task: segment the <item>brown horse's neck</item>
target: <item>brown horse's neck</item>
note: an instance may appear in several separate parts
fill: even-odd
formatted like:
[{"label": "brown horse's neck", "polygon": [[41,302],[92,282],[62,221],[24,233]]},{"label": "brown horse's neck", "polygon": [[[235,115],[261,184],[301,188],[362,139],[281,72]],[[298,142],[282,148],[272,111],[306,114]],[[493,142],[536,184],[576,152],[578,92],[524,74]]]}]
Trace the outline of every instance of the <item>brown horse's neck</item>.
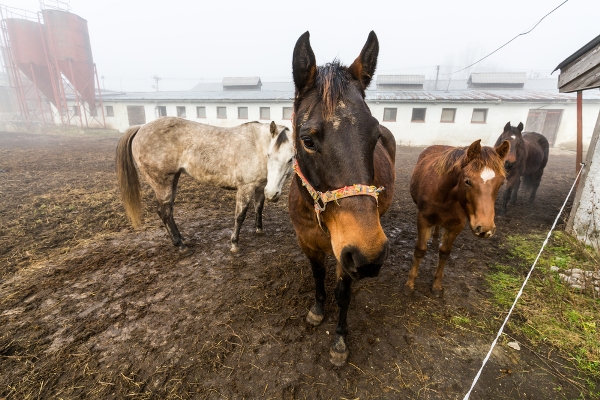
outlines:
[{"label": "brown horse's neck", "polygon": [[439,188],[438,186],[439,193],[443,194],[444,201],[459,201],[465,197],[460,195],[459,186],[459,181],[461,174],[458,169],[455,169],[441,176],[439,182]]}]

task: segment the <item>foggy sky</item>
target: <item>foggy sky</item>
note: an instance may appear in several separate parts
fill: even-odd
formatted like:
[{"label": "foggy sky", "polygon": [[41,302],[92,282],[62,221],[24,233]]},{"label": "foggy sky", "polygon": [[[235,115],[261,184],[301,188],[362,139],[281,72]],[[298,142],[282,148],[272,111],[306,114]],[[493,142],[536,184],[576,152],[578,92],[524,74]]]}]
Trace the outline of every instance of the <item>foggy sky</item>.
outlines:
[{"label": "foggy sky", "polygon": [[[306,30],[310,31],[312,48],[320,65],[336,57],[348,65],[358,56],[370,30],[376,31],[380,44],[377,74],[424,74],[429,78],[435,78],[435,65],[441,65],[441,72],[455,71],[475,61],[531,27],[563,0],[532,0],[380,1],[346,2],[316,1],[187,1],[71,0],[71,11],[88,21],[94,61],[107,89],[130,91],[151,91],[153,82],[150,77],[156,74],[161,77],[160,90],[187,90],[202,81],[219,82],[223,76],[259,76],[265,81],[291,81],[291,56],[296,39]],[[546,18],[533,32],[519,38],[470,71],[532,71],[546,77],[560,62],[599,34],[600,0],[571,0]],[[3,5],[39,11],[39,0],[1,0]],[[467,77],[463,74],[452,75],[454,79]]]}]

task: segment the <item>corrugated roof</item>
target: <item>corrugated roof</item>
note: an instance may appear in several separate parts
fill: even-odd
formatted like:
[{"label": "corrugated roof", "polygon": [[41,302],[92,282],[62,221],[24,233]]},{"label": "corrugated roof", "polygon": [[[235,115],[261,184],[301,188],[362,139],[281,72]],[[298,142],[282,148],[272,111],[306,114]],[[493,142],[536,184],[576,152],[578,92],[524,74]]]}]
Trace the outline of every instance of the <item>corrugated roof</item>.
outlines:
[{"label": "corrugated roof", "polygon": [[425,75],[377,75],[377,79],[376,81],[377,85],[403,85],[407,84],[414,85],[423,84],[425,80]]},{"label": "corrugated roof", "polygon": [[[294,86],[293,82],[262,82],[261,91],[279,91],[294,92]],[[211,82],[204,82],[196,85],[190,89],[191,91],[204,92],[219,92],[223,91],[223,87],[221,83]]]},{"label": "corrugated roof", "polygon": [[504,72],[500,73],[472,73],[469,79],[469,81],[475,84],[522,84],[526,82],[527,78],[527,74],[519,72]]},{"label": "corrugated roof", "polygon": [[235,86],[260,86],[262,85],[260,77],[224,77],[222,81],[222,87]]},{"label": "corrugated roof", "polygon": [[[519,102],[570,102],[576,100],[576,95],[568,93],[554,93],[543,91],[519,90],[452,90],[448,91],[406,90],[389,91],[385,90],[368,90],[365,97],[369,101],[425,102],[483,102],[496,101]],[[167,101],[171,102],[180,101],[184,102],[199,101],[233,102],[246,101],[293,101],[294,95],[293,91],[286,92],[282,91],[242,91],[198,92],[193,91],[159,92],[113,93],[102,94],[104,102],[117,101],[150,101],[154,102]],[[586,91],[583,98],[593,101],[600,101],[600,91]]]}]

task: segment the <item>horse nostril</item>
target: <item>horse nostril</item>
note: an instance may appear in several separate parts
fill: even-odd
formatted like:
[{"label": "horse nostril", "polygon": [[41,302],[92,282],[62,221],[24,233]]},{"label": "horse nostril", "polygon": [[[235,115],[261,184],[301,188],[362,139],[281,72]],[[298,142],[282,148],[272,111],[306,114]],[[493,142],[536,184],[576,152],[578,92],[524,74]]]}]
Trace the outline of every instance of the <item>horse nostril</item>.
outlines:
[{"label": "horse nostril", "polygon": [[482,228],[481,230],[481,226],[477,226],[475,229],[474,233],[478,235],[479,233],[480,235]]}]

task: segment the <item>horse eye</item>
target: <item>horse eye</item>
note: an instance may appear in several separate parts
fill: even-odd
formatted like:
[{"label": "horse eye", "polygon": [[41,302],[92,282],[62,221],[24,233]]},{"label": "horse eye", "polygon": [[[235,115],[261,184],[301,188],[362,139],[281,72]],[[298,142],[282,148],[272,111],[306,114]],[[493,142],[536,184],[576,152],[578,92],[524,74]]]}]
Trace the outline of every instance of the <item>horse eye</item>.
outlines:
[{"label": "horse eye", "polygon": [[466,179],[465,182],[466,185],[468,186],[472,186],[472,181],[471,183],[470,179]]},{"label": "horse eye", "polygon": [[288,162],[288,163],[292,163],[293,159],[292,157]]},{"label": "horse eye", "polygon": [[305,136],[301,138],[302,141],[304,146],[308,149],[311,150],[315,150],[315,145],[311,138],[306,136]]}]

